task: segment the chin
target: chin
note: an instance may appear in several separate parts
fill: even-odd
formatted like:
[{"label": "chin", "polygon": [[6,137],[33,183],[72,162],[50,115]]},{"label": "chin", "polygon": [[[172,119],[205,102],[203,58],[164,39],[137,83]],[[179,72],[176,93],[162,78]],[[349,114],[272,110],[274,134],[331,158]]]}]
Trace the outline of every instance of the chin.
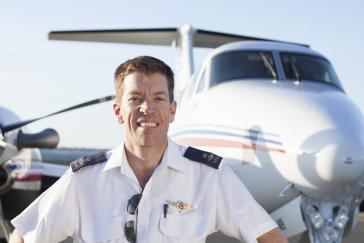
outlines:
[{"label": "chin", "polygon": [[146,139],[142,139],[139,143],[140,146],[146,147],[150,147],[163,146],[165,144],[167,144],[167,138],[162,140],[163,139],[157,139],[154,137],[153,137]]}]

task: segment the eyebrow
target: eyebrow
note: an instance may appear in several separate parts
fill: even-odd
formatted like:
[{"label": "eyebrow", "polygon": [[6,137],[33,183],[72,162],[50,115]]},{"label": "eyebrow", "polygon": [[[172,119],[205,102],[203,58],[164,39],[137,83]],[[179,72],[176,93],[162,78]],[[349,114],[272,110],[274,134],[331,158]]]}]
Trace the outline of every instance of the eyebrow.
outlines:
[{"label": "eyebrow", "polygon": [[154,95],[158,96],[159,95],[163,95],[168,96],[167,92],[163,91],[160,91],[153,94]]},{"label": "eyebrow", "polygon": [[[152,94],[154,96],[163,95],[168,96],[167,92],[163,91],[159,91]],[[143,93],[138,91],[132,91],[128,93],[126,94],[128,95],[143,95]]]},{"label": "eyebrow", "polygon": [[130,91],[132,92],[128,92],[127,95],[142,95],[142,93],[138,91]]}]

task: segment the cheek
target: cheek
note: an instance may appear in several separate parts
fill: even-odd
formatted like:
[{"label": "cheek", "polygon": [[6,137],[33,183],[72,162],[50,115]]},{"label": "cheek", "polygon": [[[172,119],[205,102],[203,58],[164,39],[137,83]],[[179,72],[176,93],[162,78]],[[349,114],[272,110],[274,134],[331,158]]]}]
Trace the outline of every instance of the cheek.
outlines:
[{"label": "cheek", "polygon": [[117,119],[120,124],[124,124],[126,119],[125,112],[124,113],[121,107],[117,115]]},{"label": "cheek", "polygon": [[121,106],[120,111],[120,112],[122,115],[123,116],[126,118],[130,112],[130,108],[129,110],[128,106],[124,105],[125,106]]},{"label": "cheek", "polygon": [[129,123],[135,120],[137,116],[137,112],[136,109],[124,108],[121,111],[121,113],[123,117],[124,122],[129,122]]}]

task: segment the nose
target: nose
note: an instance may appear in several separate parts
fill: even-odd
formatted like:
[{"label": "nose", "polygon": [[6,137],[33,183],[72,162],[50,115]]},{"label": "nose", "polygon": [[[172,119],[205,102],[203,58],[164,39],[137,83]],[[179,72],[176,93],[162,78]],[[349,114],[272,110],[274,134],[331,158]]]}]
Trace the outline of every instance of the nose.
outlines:
[{"label": "nose", "polygon": [[146,115],[150,114],[154,112],[154,106],[153,102],[152,102],[148,100],[144,100],[140,106],[139,108],[140,112],[144,114],[145,115]]}]

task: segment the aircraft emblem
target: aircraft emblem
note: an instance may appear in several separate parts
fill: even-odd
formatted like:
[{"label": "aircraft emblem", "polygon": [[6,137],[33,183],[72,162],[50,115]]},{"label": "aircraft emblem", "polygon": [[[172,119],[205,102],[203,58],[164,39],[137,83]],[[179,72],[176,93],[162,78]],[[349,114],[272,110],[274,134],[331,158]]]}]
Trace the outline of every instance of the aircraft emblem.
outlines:
[{"label": "aircraft emblem", "polygon": [[183,211],[188,210],[192,210],[197,208],[197,206],[191,205],[190,206],[187,202],[181,201],[179,200],[174,202],[174,201],[167,200],[166,202],[170,205],[175,207],[178,211],[180,214]]}]

